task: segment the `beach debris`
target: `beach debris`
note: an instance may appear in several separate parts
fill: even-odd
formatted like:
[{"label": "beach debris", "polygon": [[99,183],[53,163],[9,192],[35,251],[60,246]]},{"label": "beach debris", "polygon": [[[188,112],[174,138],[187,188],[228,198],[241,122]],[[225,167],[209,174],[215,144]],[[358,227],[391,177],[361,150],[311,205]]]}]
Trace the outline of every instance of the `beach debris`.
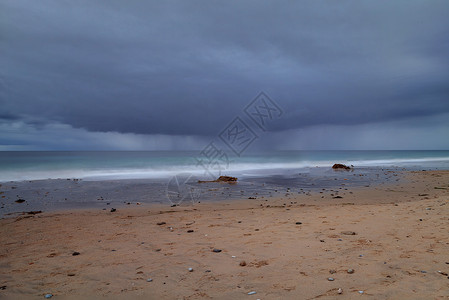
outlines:
[{"label": "beach debris", "polygon": [[338,195],[333,197],[335,199],[342,199],[343,197]]},{"label": "beach debris", "polygon": [[303,224],[301,223],[303,222],[297,222],[294,224],[299,225]]},{"label": "beach debris", "polygon": [[4,286],[0,286],[0,290],[4,290],[8,287],[5,285]]},{"label": "beach debris", "polygon": [[330,270],[329,271],[330,274],[334,274],[338,271],[332,269]]},{"label": "beach debris", "polygon": [[352,269],[348,269],[347,272],[349,274],[353,274],[354,272],[354,270]]},{"label": "beach debris", "polygon": [[186,231],[188,232],[186,233],[193,233],[195,231],[191,229]]},{"label": "beach debris", "polygon": [[247,295],[252,295],[256,294],[256,291],[252,291],[247,293],[249,294]]},{"label": "beach debris", "polygon": [[147,281],[148,282],[152,282],[154,280],[152,278],[148,278]]},{"label": "beach debris", "polygon": [[419,272],[423,273],[427,273],[427,271],[422,270]]},{"label": "beach debris", "polygon": [[334,278],[330,277],[329,276],[328,281],[334,281]]},{"label": "beach debris", "polygon": [[205,270],[206,274],[207,273],[211,272],[211,270]]},{"label": "beach debris", "polygon": [[343,292],[342,288],[338,288],[338,291],[337,289],[338,294],[342,294]]},{"label": "beach debris", "polygon": [[218,182],[229,183],[236,183],[238,179],[237,177],[225,176],[219,176],[216,180],[206,181],[199,180],[198,183]]},{"label": "beach debris", "polygon": [[72,277],[76,275],[75,273],[68,273],[67,276]]},{"label": "beach debris", "polygon": [[72,256],[75,256],[80,255],[80,252],[74,251],[72,254]]},{"label": "beach debris", "polygon": [[223,251],[220,249],[215,248],[211,251],[217,253],[219,253]]},{"label": "beach debris", "polygon": [[360,294],[363,294],[365,292],[361,290],[357,292]]},{"label": "beach debris", "polygon": [[230,257],[235,258],[237,257],[233,255]]},{"label": "beach debris", "polygon": [[193,268],[189,267],[188,270],[189,272],[193,272]]},{"label": "beach debris", "polygon": [[351,170],[352,168],[352,167],[337,163],[338,164],[334,164],[332,167],[332,169],[338,169]]},{"label": "beach debris", "polygon": [[165,222],[158,222],[157,225],[165,225],[167,223]]},{"label": "beach debris", "polygon": [[50,294],[46,294],[45,297],[47,299],[49,299],[53,297],[53,295],[49,293]]},{"label": "beach debris", "polygon": [[111,208],[110,212],[116,212],[116,209],[115,208]]},{"label": "beach debris", "polygon": [[14,202],[18,203],[22,203],[26,201],[27,200],[22,199],[18,199]]},{"label": "beach debris", "polygon": [[438,271],[436,272],[445,276],[448,276],[448,273],[442,271]]},{"label": "beach debris", "polygon": [[342,231],[341,234],[346,235],[357,235],[357,233],[353,231]]},{"label": "beach debris", "polygon": [[240,261],[239,265],[242,266],[242,267],[247,265],[246,261],[242,260],[243,261]]}]

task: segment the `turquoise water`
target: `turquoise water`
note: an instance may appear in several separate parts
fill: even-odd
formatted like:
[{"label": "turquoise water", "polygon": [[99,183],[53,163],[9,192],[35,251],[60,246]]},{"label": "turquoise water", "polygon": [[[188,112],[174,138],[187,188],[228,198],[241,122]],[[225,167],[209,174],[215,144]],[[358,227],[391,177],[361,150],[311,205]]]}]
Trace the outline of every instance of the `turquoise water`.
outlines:
[{"label": "turquoise water", "polygon": [[[135,152],[0,152],[0,181],[70,178],[81,178],[85,180],[160,178],[167,178],[180,173],[190,172],[198,176],[218,175],[249,176],[281,174],[317,167],[327,167],[335,163],[342,163],[359,167],[390,167],[394,166],[412,169],[432,168],[437,169],[449,169],[449,151],[277,151],[254,153],[245,153],[240,157],[228,153],[227,156],[221,156],[220,160],[214,160],[213,167],[204,167],[204,161],[210,161],[199,151],[157,151]],[[203,165],[199,164],[201,160]]]}]

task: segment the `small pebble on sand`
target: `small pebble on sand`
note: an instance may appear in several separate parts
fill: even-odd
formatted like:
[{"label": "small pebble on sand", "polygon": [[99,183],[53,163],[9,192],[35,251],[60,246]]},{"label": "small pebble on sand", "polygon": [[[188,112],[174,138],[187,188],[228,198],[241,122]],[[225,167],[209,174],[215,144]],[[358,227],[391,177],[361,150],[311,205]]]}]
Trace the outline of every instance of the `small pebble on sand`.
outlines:
[{"label": "small pebble on sand", "polygon": [[257,293],[254,291],[252,291],[247,294],[249,295],[253,295]]},{"label": "small pebble on sand", "polygon": [[188,268],[188,270],[189,272],[193,272],[193,268],[189,267],[191,268]]}]

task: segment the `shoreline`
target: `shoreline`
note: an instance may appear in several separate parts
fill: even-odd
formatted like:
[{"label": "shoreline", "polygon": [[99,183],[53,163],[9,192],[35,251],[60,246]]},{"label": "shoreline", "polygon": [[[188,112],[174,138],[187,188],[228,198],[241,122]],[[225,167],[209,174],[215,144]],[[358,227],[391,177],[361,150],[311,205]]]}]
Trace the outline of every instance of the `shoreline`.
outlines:
[{"label": "shoreline", "polygon": [[447,248],[449,241],[447,230],[449,210],[449,171],[410,171],[403,181],[392,181],[368,187],[356,187],[337,192],[344,198],[332,198],[331,191],[268,198],[246,199],[172,207],[154,204],[126,205],[113,212],[96,209],[74,209],[66,211],[45,212],[36,215],[12,216],[0,220],[0,232],[3,244],[0,254],[0,299],[41,298],[49,292],[59,299],[82,298],[193,299],[227,299],[231,298],[266,299],[335,299],[357,299],[362,295],[374,299],[406,298],[410,299],[441,298],[449,297],[449,263]]},{"label": "shoreline", "polygon": [[[196,177],[178,177],[174,180],[162,179],[157,180],[141,179],[90,181],[75,178],[21,181],[11,181],[0,184],[0,217],[35,211],[60,211],[78,209],[97,209],[108,210],[129,205],[146,204],[169,205],[178,204],[185,205],[202,203],[206,202],[211,203],[247,199],[271,199],[283,197],[292,198],[302,195],[309,196],[313,193],[322,193],[323,201],[339,193],[344,195],[348,189],[364,188],[376,185],[394,184],[406,177],[407,171],[402,168],[357,168],[351,171],[341,170],[336,171],[329,168],[311,168],[300,173],[294,171],[276,175],[240,178],[236,184],[218,183],[198,183]],[[185,182],[184,189],[179,187]],[[192,195],[189,190],[193,191]]]}]

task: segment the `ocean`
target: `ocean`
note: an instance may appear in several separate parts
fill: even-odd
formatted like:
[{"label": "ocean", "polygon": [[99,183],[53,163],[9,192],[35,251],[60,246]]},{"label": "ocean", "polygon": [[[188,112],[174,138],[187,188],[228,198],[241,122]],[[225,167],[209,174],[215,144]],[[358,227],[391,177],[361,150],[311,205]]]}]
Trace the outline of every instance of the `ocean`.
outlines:
[{"label": "ocean", "polygon": [[118,151],[74,152],[42,152],[38,151],[18,152],[0,152],[0,182],[49,179],[77,178],[90,181],[126,179],[158,179],[169,178],[181,173],[188,173],[193,174],[199,178],[212,179],[219,175],[247,177],[288,174],[302,172],[318,167],[329,167],[336,163],[342,163],[359,167],[395,167],[416,170],[425,168],[438,169],[449,169],[449,151],[429,151],[276,151],[252,153],[244,153],[239,157],[230,153],[224,155],[212,152],[188,151]]}]

